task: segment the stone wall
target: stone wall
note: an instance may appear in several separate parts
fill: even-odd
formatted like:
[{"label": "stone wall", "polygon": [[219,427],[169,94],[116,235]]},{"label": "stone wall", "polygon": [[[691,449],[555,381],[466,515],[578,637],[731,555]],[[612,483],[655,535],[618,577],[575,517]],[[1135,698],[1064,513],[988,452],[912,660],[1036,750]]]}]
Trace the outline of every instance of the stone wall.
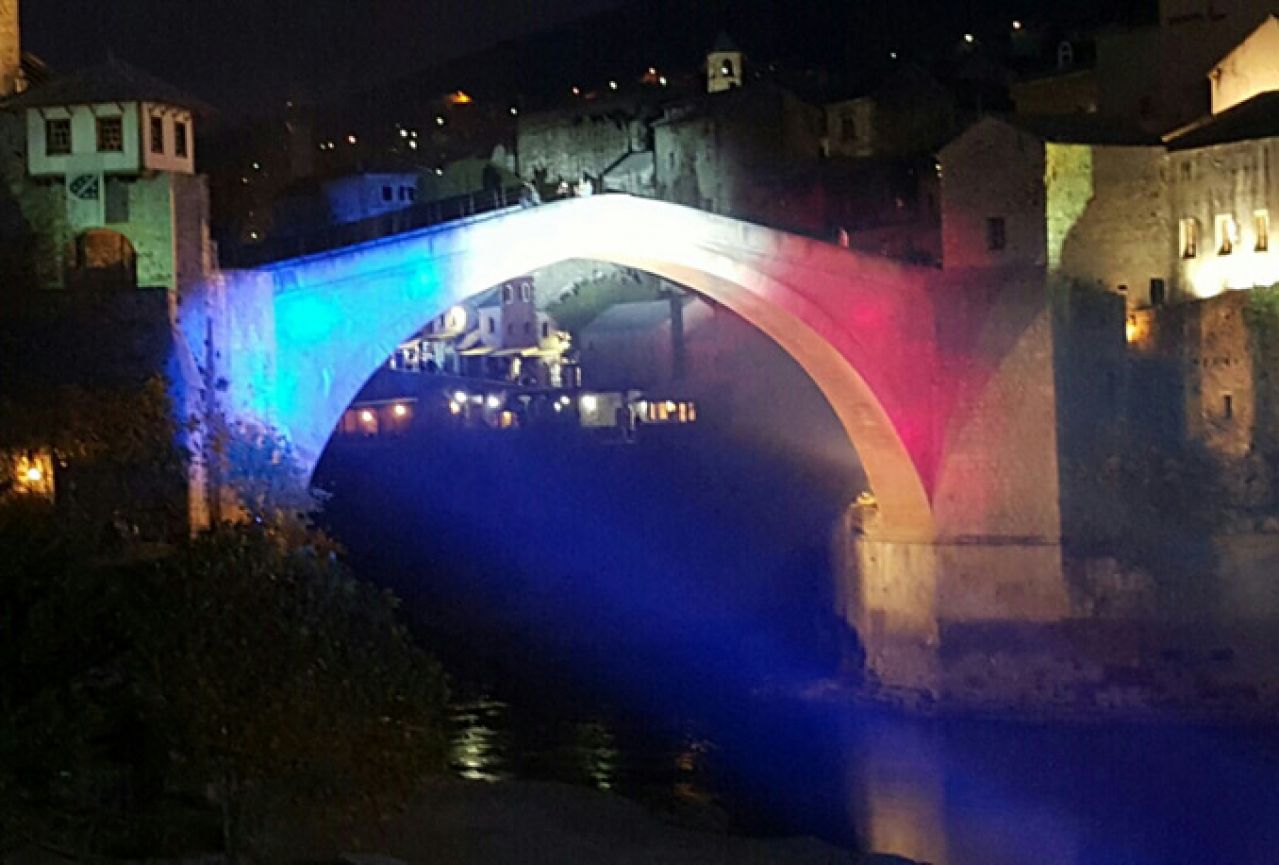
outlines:
[{"label": "stone wall", "polygon": [[[987,119],[976,124],[942,151],[942,254],[946,269],[984,268],[1014,266],[1044,267],[1046,263],[1045,214],[1046,210],[1044,145],[1038,139],[1002,121]],[[989,235],[991,219],[1003,219],[1004,248],[992,250]]]},{"label": "stone wall", "polygon": [[[1179,299],[1207,298],[1228,289],[1270,285],[1279,282],[1279,239],[1272,229],[1259,239],[1256,212],[1267,211],[1267,224],[1279,211],[1279,178],[1270,167],[1279,163],[1279,139],[1267,138],[1169,153],[1168,160],[1171,221],[1194,219],[1198,227],[1198,247],[1194,256],[1174,247],[1178,265],[1174,283]],[[1223,253],[1216,225],[1218,215],[1233,217],[1238,230],[1229,253]]]},{"label": "stone wall", "polygon": [[520,175],[545,189],[554,190],[561,181],[573,186],[588,176],[597,184],[604,171],[627,154],[650,149],[647,127],[648,112],[641,107],[618,104],[605,106],[583,107],[579,109],[531,114],[520,118],[517,156]]},{"label": "stone wall", "polygon": [[1172,268],[1170,254],[1173,244],[1162,166],[1163,150],[1157,147],[1114,147],[1047,143],[1046,148],[1047,221],[1048,265],[1050,272],[1058,272],[1078,282],[1126,296],[1133,307],[1150,304],[1153,280],[1169,281]]}]

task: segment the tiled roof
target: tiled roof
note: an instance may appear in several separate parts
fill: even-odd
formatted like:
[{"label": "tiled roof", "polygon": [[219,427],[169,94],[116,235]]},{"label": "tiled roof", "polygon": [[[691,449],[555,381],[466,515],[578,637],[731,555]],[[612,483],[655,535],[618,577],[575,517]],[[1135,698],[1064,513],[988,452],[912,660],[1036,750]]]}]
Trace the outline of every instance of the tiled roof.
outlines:
[{"label": "tiled roof", "polygon": [[208,106],[174,86],[117,59],[111,58],[105,63],[69,74],[52,78],[3,103],[3,107],[9,109],[37,108],[78,104],[93,104],[117,102],[153,101],[191,109],[203,113],[210,110]]},{"label": "tiled roof", "polygon": [[1279,136],[1279,91],[1270,91],[1258,95],[1223,112],[1168,134],[1164,140],[1170,150],[1183,150],[1245,140]]}]

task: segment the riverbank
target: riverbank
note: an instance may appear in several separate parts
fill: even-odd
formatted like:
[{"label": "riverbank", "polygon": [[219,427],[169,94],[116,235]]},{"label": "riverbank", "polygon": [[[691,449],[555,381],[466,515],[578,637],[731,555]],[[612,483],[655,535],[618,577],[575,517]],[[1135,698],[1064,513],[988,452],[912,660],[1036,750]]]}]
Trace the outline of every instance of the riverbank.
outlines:
[{"label": "riverbank", "polygon": [[[755,838],[676,826],[643,806],[618,795],[560,783],[517,781],[491,783],[444,778],[432,780],[404,811],[368,836],[361,846],[368,856],[388,857],[408,865],[521,865],[586,863],[692,865],[749,865],[754,862],[781,865],[825,865],[901,861],[863,856],[812,838]],[[321,843],[298,840],[290,843],[298,862],[329,862],[337,858]],[[374,862],[382,860],[346,854],[348,862]]]}]

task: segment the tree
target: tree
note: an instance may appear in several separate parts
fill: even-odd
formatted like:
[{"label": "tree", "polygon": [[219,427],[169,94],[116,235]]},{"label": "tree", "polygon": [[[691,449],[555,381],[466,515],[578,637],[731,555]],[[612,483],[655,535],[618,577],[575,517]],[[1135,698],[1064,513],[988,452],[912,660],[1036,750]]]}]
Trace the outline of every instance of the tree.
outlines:
[{"label": "tree", "polygon": [[209,796],[225,851],[238,858],[269,846],[272,825],[306,814],[332,826],[350,827],[394,807],[425,775],[444,769],[446,684],[440,666],[416,647],[398,620],[395,599],[355,579],[336,559],[312,546],[289,546],[260,524],[225,525],[158,560],[107,565],[65,535],[48,510],[23,502],[0,505],[0,655],[6,673],[0,688],[0,836],[46,841],[83,852],[158,854],[159,832],[148,835],[139,827],[169,828],[183,811],[179,803]]}]

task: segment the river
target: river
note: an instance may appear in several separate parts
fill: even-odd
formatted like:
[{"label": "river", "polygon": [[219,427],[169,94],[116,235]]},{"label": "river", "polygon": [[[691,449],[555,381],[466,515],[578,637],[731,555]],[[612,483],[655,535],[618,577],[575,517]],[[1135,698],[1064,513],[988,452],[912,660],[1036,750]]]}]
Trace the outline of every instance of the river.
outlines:
[{"label": "river", "polygon": [[1043,726],[994,721],[910,718],[856,704],[840,686],[840,660],[851,639],[831,618],[825,539],[839,509],[861,486],[855,467],[823,455],[778,451],[751,443],[692,437],[627,446],[515,433],[472,433],[339,444],[329,450],[319,476],[333,492],[327,519],[359,570],[401,593],[416,633],[447,664],[455,681],[453,767],[476,781],[534,777],[589,785],[637,798],[679,822],[715,831],[814,835],[855,848],[892,852],[940,865],[1187,865],[1279,862],[1279,733],[1169,725]]}]

